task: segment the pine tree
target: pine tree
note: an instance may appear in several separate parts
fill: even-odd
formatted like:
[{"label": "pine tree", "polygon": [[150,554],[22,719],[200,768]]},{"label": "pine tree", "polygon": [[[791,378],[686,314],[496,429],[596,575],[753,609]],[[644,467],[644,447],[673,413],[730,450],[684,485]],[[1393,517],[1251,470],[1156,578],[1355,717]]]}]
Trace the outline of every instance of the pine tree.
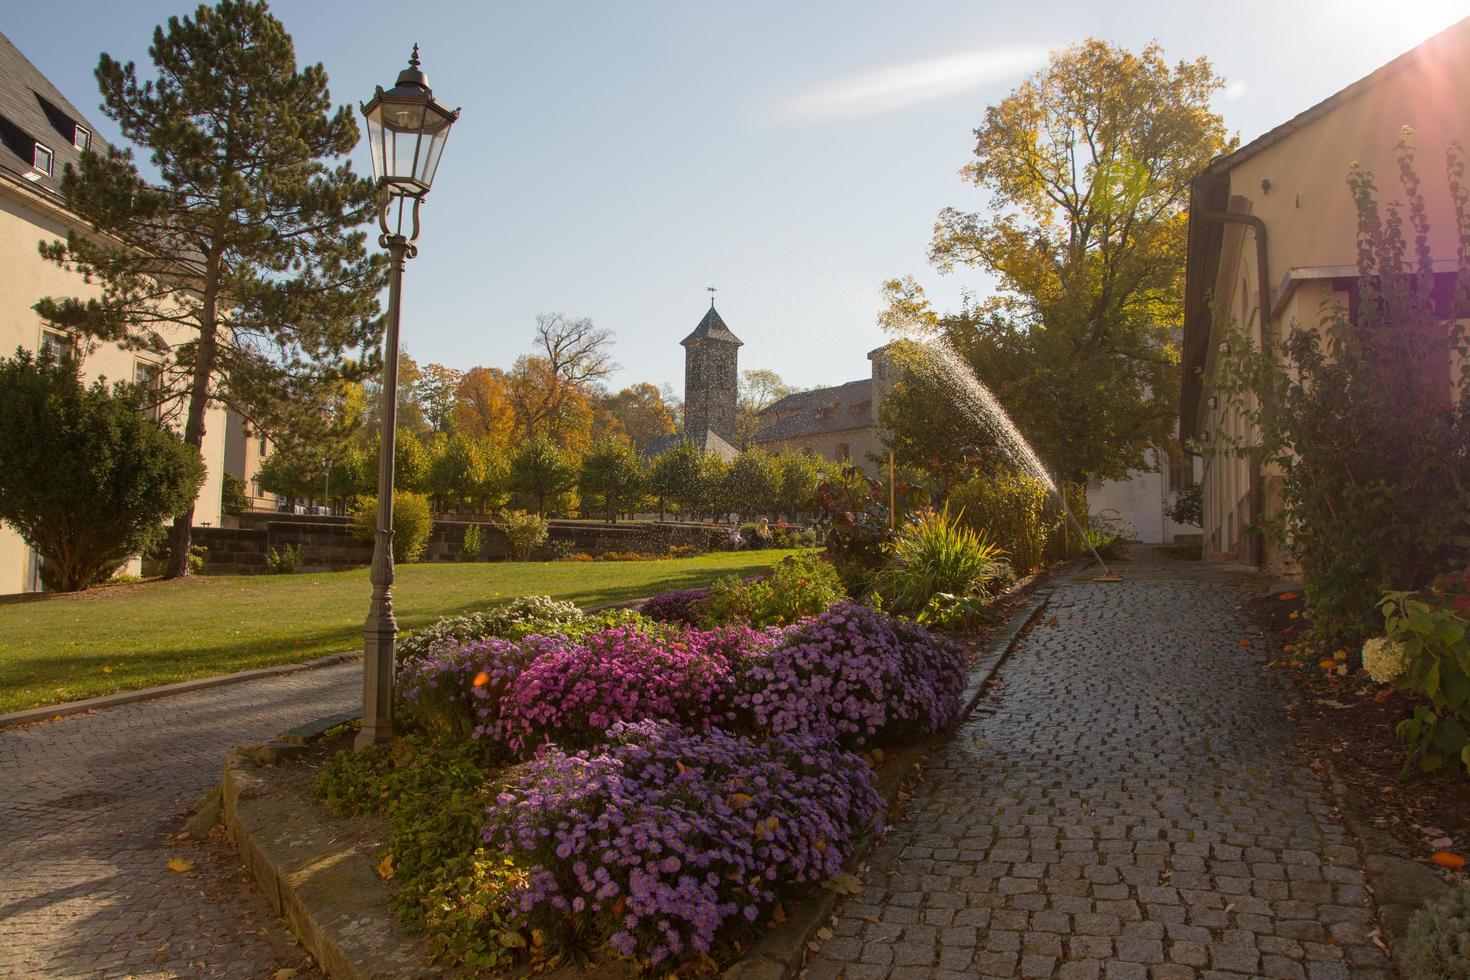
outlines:
[{"label": "pine tree", "polygon": [[[374,213],[374,186],[340,159],[357,144],[358,130],[349,107],[332,108],[322,65],[298,68],[291,38],[262,2],[225,0],[156,29],[150,51],[158,77],[140,81],[134,63],[120,64],[104,52],[96,71],[105,111],[128,140],[147,151],[162,180],[157,186],[143,179],[129,149],[83,154],[80,169],[68,168],[61,185],[68,204],[95,232],[40,246],[43,256],[101,285],[100,299],[46,298],[34,306],[43,318],[82,335],[164,355],[171,363],[158,397],[183,403],[183,441],[201,447],[208,406],[219,403],[239,411],[258,432],[301,436],[322,422],[319,401],[344,379],[360,378],[377,365],[375,354],[353,360],[353,351],[375,351],[382,330],[377,297],[385,281],[386,259],[367,250],[362,226]],[[193,507],[174,521],[171,576],[186,575]]]}]

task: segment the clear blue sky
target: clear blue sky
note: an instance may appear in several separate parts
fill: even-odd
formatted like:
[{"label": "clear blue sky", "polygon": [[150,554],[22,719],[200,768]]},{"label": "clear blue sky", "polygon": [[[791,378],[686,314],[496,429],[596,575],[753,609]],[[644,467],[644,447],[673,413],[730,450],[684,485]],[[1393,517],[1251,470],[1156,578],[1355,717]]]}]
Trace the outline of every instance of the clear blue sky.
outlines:
[{"label": "clear blue sky", "polygon": [[[972,272],[938,277],[923,260],[934,217],[942,206],[980,207],[980,193],[957,178],[982,111],[1041,63],[1046,51],[1092,35],[1136,49],[1157,38],[1171,60],[1207,55],[1232,85],[1218,104],[1230,127],[1248,140],[1363,75],[1469,12],[1462,1],[1251,0],[1228,6],[1129,0],[1024,3],[848,0],[722,3],[664,0],[660,2],[427,3],[278,0],[272,7],[295,38],[298,60],[324,63],[337,101],[366,99],[376,84],[390,85],[416,40],[437,97],[463,109],[427,203],[420,256],[410,264],[405,290],[404,342],[420,362],[506,366],[527,348],[537,312],[588,316],[617,334],[618,385],[645,380],[682,387],[682,339],[702,316],[711,284],[726,322],[744,342],[740,366],[771,368],[801,387],[838,383],[868,374],[865,352],[885,341],[874,321],[883,279],[915,273],[942,305],[954,305],[964,287],[983,295],[989,284]],[[0,27],[111,140],[118,133],[100,114],[93,72],[99,50],[149,69],[146,51],[154,24],[194,8],[177,0],[9,4]]]}]

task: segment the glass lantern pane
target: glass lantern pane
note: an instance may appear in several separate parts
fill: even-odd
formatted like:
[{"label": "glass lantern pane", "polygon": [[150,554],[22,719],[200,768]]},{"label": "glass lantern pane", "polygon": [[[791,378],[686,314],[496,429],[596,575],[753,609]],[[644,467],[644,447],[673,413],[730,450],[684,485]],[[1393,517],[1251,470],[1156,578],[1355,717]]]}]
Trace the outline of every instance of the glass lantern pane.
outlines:
[{"label": "glass lantern pane", "polygon": [[424,157],[420,165],[419,181],[427,187],[432,185],[442,151],[449,134],[448,127],[440,128],[436,136],[425,136],[425,146]]},{"label": "glass lantern pane", "polygon": [[367,116],[368,140],[372,162],[373,178],[379,178],[385,175],[382,133],[382,127],[375,114]]},{"label": "glass lantern pane", "polygon": [[416,152],[421,136],[416,130],[394,133],[391,143],[395,162],[389,176],[395,179],[413,179],[415,175]]}]

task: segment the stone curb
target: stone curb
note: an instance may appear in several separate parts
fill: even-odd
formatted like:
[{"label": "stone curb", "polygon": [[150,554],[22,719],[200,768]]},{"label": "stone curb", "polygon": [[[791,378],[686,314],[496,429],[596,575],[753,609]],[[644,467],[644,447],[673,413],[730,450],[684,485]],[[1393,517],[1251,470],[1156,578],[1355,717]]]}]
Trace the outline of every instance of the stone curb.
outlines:
[{"label": "stone curb", "polygon": [[[1052,596],[1052,585],[1036,586],[1033,581],[1034,590],[1028,603],[990,643],[986,653],[971,669],[960,715],[948,730],[922,742],[899,750],[879,771],[877,788],[885,803],[885,811],[892,809],[912,767],[967,720],[984,694],[984,688],[1016,645],[1021,633],[1040,613]],[[826,888],[817,888],[813,896],[790,913],[786,921],[774,927],[759,939],[747,956],[724,971],[723,980],[787,980],[798,975],[808,950],[808,945],[833,914],[841,896]],[[856,872],[878,841],[878,836],[868,835],[857,844],[845,867],[850,872]]]},{"label": "stone curb", "polygon": [[269,790],[268,764],[252,755],[238,754],[226,761],[223,777],[222,819],[228,836],[275,912],[287,919],[291,929],[327,977],[356,979],[433,977],[443,975],[426,962],[423,945],[401,932],[391,909],[391,887],[376,874],[371,862],[348,850],[314,806],[301,807],[299,799],[274,797]]},{"label": "stone curb", "polygon": [[0,715],[0,729],[44,721],[71,715],[263,678],[321,668],[361,658],[360,650],[328,655],[310,660],[194,679],[176,683],[107,695],[51,706],[29,709]]}]

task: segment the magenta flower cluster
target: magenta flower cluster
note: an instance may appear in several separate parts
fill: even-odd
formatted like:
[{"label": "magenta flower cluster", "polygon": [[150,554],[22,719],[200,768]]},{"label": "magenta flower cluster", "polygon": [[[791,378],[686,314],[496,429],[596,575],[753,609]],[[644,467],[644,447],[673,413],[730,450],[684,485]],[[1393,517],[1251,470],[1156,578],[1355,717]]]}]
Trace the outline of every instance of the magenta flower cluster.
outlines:
[{"label": "magenta flower cluster", "polygon": [[807,735],[758,740],[715,730],[696,732],[669,722],[615,723],[599,750],[572,754],[552,745],[518,770],[489,809],[482,839],[529,870],[528,881],[516,898],[533,925],[549,930],[574,929],[621,952],[657,964],[709,953],[719,931],[729,922],[755,923],[776,901],[778,887],[824,880],[840,871],[858,833],[879,826],[881,804],[871,769],[860,758]]},{"label": "magenta flower cluster", "polygon": [[689,626],[697,626],[698,622],[694,610],[694,604],[706,598],[709,593],[707,589],[690,589],[670,592],[654,596],[646,600],[638,610],[644,617],[658,622],[683,624]]},{"label": "magenta flower cluster", "polygon": [[868,605],[843,601],[789,629],[780,647],[744,672],[740,702],[761,729],[777,734],[810,734],[852,748],[907,739],[937,732],[956,720],[967,679],[966,659],[957,647],[910,622],[883,614]]},{"label": "magenta flower cluster", "polygon": [[634,629],[605,630],[538,656],[518,677],[500,704],[511,748],[521,754],[550,741],[571,749],[598,744],[613,724],[651,719],[677,722],[694,728],[727,727],[735,721],[733,659],[772,644],[777,637],[743,627],[711,631],[688,630],[671,636],[660,636]]},{"label": "magenta flower cluster", "polygon": [[446,730],[501,744],[524,756],[549,741],[574,749],[597,744],[615,722],[651,720],[675,721],[693,728],[738,727],[743,719],[736,704],[740,676],[782,641],[784,630],[731,627],[710,630],[622,627],[596,632],[576,640],[561,636],[530,636],[516,642],[495,639],[459,646],[439,647],[400,671],[400,687],[407,714],[428,728]]}]

